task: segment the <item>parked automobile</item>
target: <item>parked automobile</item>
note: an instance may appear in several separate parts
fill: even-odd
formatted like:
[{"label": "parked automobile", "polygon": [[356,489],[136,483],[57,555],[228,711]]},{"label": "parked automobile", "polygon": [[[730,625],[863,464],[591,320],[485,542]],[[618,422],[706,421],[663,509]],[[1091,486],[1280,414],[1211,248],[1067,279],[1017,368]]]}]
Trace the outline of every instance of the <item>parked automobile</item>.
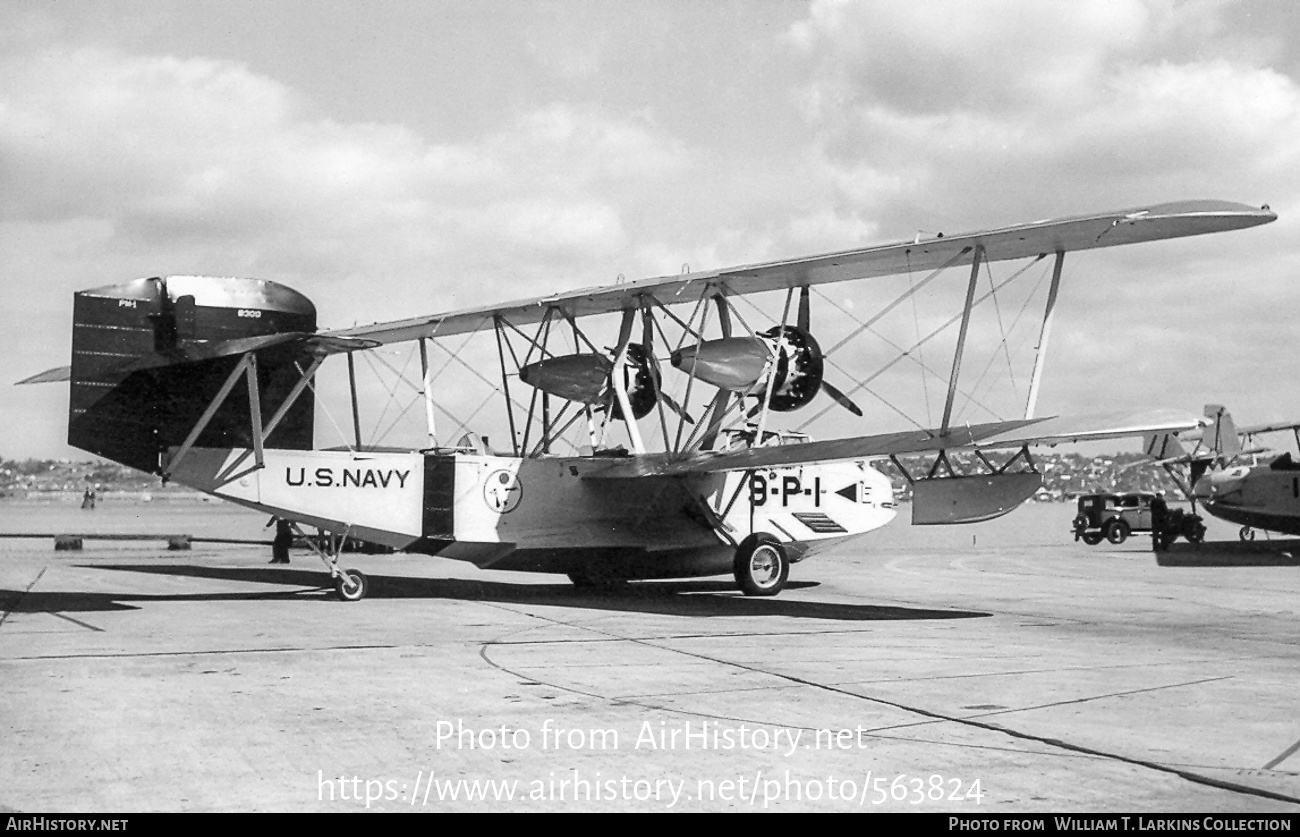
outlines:
[{"label": "parked automobile", "polygon": [[1164,549],[1181,535],[1193,543],[1200,543],[1204,538],[1206,529],[1200,517],[1180,509],[1168,510],[1162,495],[1146,492],[1127,493],[1082,495],[1077,498],[1078,512],[1073,522],[1074,540],[1082,540],[1089,545],[1096,545],[1104,539],[1113,544],[1121,544],[1134,532],[1152,532],[1156,549]]}]

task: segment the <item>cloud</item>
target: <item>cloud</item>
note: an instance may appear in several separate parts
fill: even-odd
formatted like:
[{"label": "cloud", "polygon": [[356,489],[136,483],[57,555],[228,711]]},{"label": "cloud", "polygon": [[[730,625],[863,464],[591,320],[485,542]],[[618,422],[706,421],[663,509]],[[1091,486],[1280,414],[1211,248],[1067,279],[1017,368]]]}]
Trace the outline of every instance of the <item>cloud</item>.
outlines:
[{"label": "cloud", "polygon": [[[1284,220],[1260,231],[1070,256],[1044,404],[1069,412],[1091,409],[1096,385],[1118,404],[1166,401],[1143,374],[1108,382],[1093,341],[1112,341],[1191,390],[1186,344],[1159,335],[1190,324],[1217,329],[1206,309],[1228,312],[1236,348],[1269,358],[1276,375],[1295,377],[1284,340],[1296,302],[1290,211],[1300,196],[1294,144],[1300,104],[1283,27],[1249,26],[1221,3],[1134,3],[816,3],[781,38],[738,42],[735,48],[767,57],[761,69],[719,54],[674,64],[672,84],[635,70],[660,63],[601,60],[627,49],[617,38],[561,25],[531,42],[527,66],[547,65],[481,122],[437,137],[420,133],[417,121],[365,122],[318,90],[299,90],[240,61],[60,45],[49,32],[40,50],[18,36],[0,63],[0,245],[11,280],[27,290],[12,311],[65,348],[70,292],[148,274],[185,273],[257,276],[293,285],[314,298],[326,327],[402,317],[629,279],[798,256],[938,231],[959,232],[1057,215],[1193,196],[1271,202]],[[47,360],[10,329],[0,340],[14,379],[63,360],[61,347]],[[834,299],[866,316],[880,287],[847,282]],[[740,90],[764,92],[740,109],[718,97]],[[1245,361],[1218,360],[1235,373]],[[821,305],[818,324],[834,319]]]},{"label": "cloud", "polygon": [[1108,207],[1118,194],[1149,201],[1184,196],[1191,180],[1200,193],[1237,197],[1254,186],[1280,204],[1298,193],[1294,176],[1279,184],[1278,171],[1294,171],[1297,151],[1290,139],[1300,127],[1300,92],[1291,78],[1243,59],[1237,50],[1191,58],[1186,47],[1188,36],[1217,32],[1229,10],[1210,3],[1174,7],[1133,1],[1094,4],[986,3],[916,4],[819,2],[788,36],[813,65],[804,107],[830,168],[842,170],[844,182],[861,182],[863,170],[876,171],[872,202],[889,215],[919,203],[960,223],[1023,220],[1026,213],[1059,214],[1058,193],[1097,201],[1086,209]]},{"label": "cloud", "polygon": [[400,288],[434,275],[450,290],[472,278],[480,298],[517,295],[519,279],[550,277],[557,288],[573,282],[576,266],[594,258],[608,258],[626,243],[620,207],[623,190],[641,191],[680,169],[686,153],[641,115],[612,116],[587,107],[547,103],[493,134],[457,144],[432,143],[398,124],[343,123],[311,113],[293,91],[232,61],[132,55],[105,49],[48,50],[6,62],[0,88],[0,152],[6,161],[2,222],[57,224],[77,219],[102,220],[113,232],[100,244],[106,253],[149,253],[169,272],[254,273],[315,287],[370,278]]},{"label": "cloud", "polygon": [[1144,4],[1133,2],[1070,4],[1023,3],[1011,0],[973,4],[956,1],[904,4],[885,2],[818,2],[813,5],[808,19],[793,26],[789,38],[800,49],[817,57],[819,81],[809,92],[808,103],[815,116],[826,116],[858,101],[871,100],[893,112],[918,116],[956,111],[1009,114],[1031,110],[1074,91],[1074,79],[1095,76],[1108,56],[1129,53],[1148,24]]}]

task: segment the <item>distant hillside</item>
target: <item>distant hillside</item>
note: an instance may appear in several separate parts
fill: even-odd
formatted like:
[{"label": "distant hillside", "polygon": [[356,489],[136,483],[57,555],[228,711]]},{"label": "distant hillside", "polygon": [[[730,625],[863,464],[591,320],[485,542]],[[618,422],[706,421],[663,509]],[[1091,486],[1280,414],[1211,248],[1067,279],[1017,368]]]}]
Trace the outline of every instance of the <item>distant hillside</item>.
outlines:
[{"label": "distant hillside", "polygon": [[[1076,454],[1051,453],[1032,457],[1035,465],[1044,476],[1044,486],[1038,499],[1064,500],[1075,494],[1095,492],[1162,491],[1177,496],[1180,490],[1161,468],[1141,464],[1146,460],[1138,453],[1126,453],[1087,457]],[[93,485],[97,492],[186,492],[190,489],[173,485],[163,486],[161,478],[112,463],[91,461],[77,462],[66,460],[0,460],[0,496],[23,496],[32,492],[80,492]],[[877,462],[876,467],[891,478],[900,499],[910,499],[911,487],[891,462]],[[912,457],[900,459],[913,475],[929,473],[934,457]],[[957,470],[964,473],[977,473],[975,454],[963,453],[950,458]],[[994,464],[1001,464],[1008,455],[1003,454],[998,458],[991,457]]]},{"label": "distant hillside", "polygon": [[187,492],[192,490],[174,486],[163,486],[161,478],[113,463],[93,461],[75,462],[68,460],[0,460],[0,496],[22,496],[34,492],[82,492],[89,486],[95,487],[97,493],[116,491],[133,492]]},{"label": "distant hillside", "polygon": [[[1044,486],[1037,496],[1039,500],[1067,500],[1078,494],[1105,492],[1165,492],[1173,496],[1181,496],[1181,490],[1162,468],[1150,464],[1150,460],[1138,453],[1109,454],[1087,457],[1079,454],[1050,453],[1032,455],[1035,468],[1044,475]],[[880,462],[875,466],[891,478],[900,499],[910,499],[911,487],[891,462]],[[975,454],[963,452],[949,458],[958,472],[968,474],[980,473]],[[915,477],[928,473],[935,457],[899,458]],[[988,456],[995,465],[1000,465],[1007,460],[1009,453]],[[1012,471],[1024,469],[1022,460],[1011,467]]]}]

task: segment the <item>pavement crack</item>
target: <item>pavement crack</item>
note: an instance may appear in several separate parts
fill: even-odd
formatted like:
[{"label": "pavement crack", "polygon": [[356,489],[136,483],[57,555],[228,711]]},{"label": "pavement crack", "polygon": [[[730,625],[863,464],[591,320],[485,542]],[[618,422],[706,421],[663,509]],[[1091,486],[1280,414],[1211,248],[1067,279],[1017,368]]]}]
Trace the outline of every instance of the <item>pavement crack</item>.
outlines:
[{"label": "pavement crack", "polygon": [[1219,677],[1206,678],[1190,681],[1114,692],[1072,699],[1015,708],[1009,708],[983,713],[971,717],[987,717],[1031,711],[1039,709],[1086,703],[1110,698],[1121,697],[1226,680],[1233,679],[1231,674]]},{"label": "pavement crack", "polygon": [[1300,750],[1300,741],[1297,741],[1272,760],[1265,764],[1263,769],[1270,770],[1274,769],[1276,765],[1281,763],[1286,760],[1298,750]]},{"label": "pavement crack", "polygon": [[[528,612],[531,617],[557,625],[590,632],[664,651],[775,678],[799,685],[889,707],[929,719],[934,722],[946,722],[1010,737],[1018,740],[1032,742],[1071,753],[1109,760],[1179,777],[1193,783],[1250,796],[1300,804],[1298,797],[1206,776],[1192,771],[1153,761],[1098,749],[1047,736],[1030,733],[970,717],[960,717],[852,691],[848,689],[754,666],[683,649],[663,646],[640,638],[621,637],[609,631],[585,625],[578,625]],[[524,676],[492,660],[487,652],[495,643],[489,642],[480,647],[480,657],[493,666],[516,676]],[[552,684],[546,684],[563,691],[608,700],[620,699]],[[667,711],[681,711],[665,707],[658,707]],[[1300,749],[1298,741],[1293,749]]]},{"label": "pavement crack", "polygon": [[104,629],[66,615],[60,612],[48,611],[51,615],[95,632],[104,632]]},{"label": "pavement crack", "polygon": [[834,686],[818,683],[792,675],[769,671],[739,663],[711,658],[706,655],[678,650],[683,654],[772,676],[810,687],[891,707],[938,721],[943,721],[1006,735],[1020,740],[1031,741],[1068,751],[1116,761],[1164,773],[1175,775],[1188,781],[1233,792],[1296,804],[1300,804],[1300,798],[1210,777],[1156,762],[1097,749],[1045,736],[1025,732],[971,718],[964,718],[867,695],[860,694]]}]

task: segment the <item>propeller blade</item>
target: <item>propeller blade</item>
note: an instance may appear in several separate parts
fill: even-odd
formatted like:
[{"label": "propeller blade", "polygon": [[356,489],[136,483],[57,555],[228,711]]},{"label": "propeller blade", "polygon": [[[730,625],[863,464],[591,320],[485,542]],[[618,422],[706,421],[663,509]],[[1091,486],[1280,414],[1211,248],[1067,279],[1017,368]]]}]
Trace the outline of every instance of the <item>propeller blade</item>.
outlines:
[{"label": "propeller blade", "polygon": [[667,394],[661,391],[659,396],[667,406],[675,413],[681,417],[690,424],[695,424],[695,420],[673,399]]},{"label": "propeller blade", "polygon": [[863,416],[862,410],[844,393],[829,383],[824,380],[821,383],[822,390],[850,412],[859,417]]},{"label": "propeller blade", "polygon": [[806,333],[810,331],[810,304],[809,287],[805,285],[800,290],[799,304],[797,318],[797,327]]}]

